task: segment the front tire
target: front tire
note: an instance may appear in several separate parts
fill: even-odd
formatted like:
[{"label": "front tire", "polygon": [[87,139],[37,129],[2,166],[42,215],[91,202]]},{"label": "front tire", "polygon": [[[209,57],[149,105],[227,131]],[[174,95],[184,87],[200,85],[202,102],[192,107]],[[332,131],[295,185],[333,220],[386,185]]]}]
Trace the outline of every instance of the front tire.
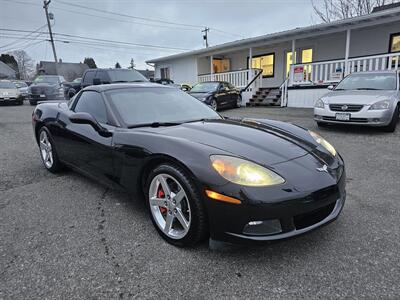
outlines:
[{"label": "front tire", "polygon": [[387,126],[383,127],[383,130],[387,132],[395,132],[397,124],[399,120],[399,106],[398,104],[394,111],[391,121]]},{"label": "front tire", "polygon": [[218,111],[218,104],[215,98],[213,98],[210,103],[210,105],[213,110]]},{"label": "front tire", "polygon": [[202,197],[192,179],[183,169],[175,165],[166,163],[160,165],[150,172],[145,188],[146,194],[146,200],[152,222],[158,232],[167,242],[176,246],[183,247],[192,246],[204,239],[208,233],[206,213]]},{"label": "front tire", "polygon": [[62,168],[61,162],[59,161],[57,153],[55,147],[54,142],[48,129],[42,126],[38,133],[38,138],[40,154],[44,167],[49,171],[53,173],[59,172]]}]

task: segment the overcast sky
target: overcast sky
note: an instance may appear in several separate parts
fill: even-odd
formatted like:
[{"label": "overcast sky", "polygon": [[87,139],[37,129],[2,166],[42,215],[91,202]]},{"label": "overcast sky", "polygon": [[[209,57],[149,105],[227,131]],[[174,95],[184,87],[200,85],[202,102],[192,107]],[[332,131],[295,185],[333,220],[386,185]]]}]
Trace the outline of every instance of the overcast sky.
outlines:
[{"label": "overcast sky", "polygon": [[[204,47],[200,25],[211,27],[209,34],[209,44],[214,45],[233,40],[310,25],[316,23],[310,0],[113,0],[52,0],[49,11],[54,13],[53,32],[107,40],[183,49],[196,49]],[[76,62],[83,61],[84,57],[93,57],[99,67],[113,67],[117,61],[124,67],[128,66],[132,57],[137,68],[150,68],[145,64],[145,60],[176,53],[181,50],[143,47],[117,44],[107,45],[100,41],[91,41],[87,44],[81,39],[77,44],[77,38],[61,36],[55,38],[71,43],[56,42],[57,55],[65,62]],[[46,24],[42,0],[0,0],[0,29],[9,29],[33,31]],[[0,30],[0,53],[16,49],[25,49],[35,61],[46,60],[54,60],[50,43],[42,40],[49,38],[46,34],[40,35],[40,31],[48,31],[46,26],[38,32],[28,36],[29,40],[16,38],[30,34]],[[163,20],[163,23],[131,18],[114,14],[107,14],[96,10],[79,7],[77,5],[148,19]],[[188,24],[193,26],[174,25],[170,23]]]}]

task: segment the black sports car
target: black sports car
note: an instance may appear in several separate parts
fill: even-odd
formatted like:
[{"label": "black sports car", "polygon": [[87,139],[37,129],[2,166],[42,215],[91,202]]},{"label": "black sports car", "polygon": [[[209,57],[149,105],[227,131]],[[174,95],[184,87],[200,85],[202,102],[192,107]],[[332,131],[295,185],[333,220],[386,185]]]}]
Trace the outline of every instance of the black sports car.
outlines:
[{"label": "black sports car", "polygon": [[196,84],[192,88],[189,92],[189,94],[201,101],[212,107],[216,111],[222,108],[231,107],[240,107],[242,103],[242,98],[239,90],[231,84],[227,82],[213,81],[208,82],[204,82]]},{"label": "black sports car", "polygon": [[170,243],[180,246],[193,245],[209,235],[212,240],[220,240],[230,242],[275,240],[298,235],[335,220],[343,208],[346,196],[344,163],[341,157],[329,143],[317,134],[294,125],[277,121],[244,119],[240,120],[226,119],[207,106],[182,91],[151,83],[137,83],[90,86],[82,90],[67,103],[44,103],[37,106],[33,113],[33,129],[44,165],[50,172],[55,172],[65,165],[92,177],[109,186],[124,189],[133,194],[143,196],[148,206],[151,218],[160,235]]}]

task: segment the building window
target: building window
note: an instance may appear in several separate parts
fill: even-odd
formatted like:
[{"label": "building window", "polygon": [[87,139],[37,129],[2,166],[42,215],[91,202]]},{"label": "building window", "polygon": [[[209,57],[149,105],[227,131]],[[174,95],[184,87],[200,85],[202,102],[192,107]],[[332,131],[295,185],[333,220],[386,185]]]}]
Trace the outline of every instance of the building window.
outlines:
[{"label": "building window", "polygon": [[228,59],[214,58],[213,61],[213,71],[214,73],[229,72],[230,68],[230,60]]},{"label": "building window", "polygon": [[[303,64],[312,63],[313,59],[313,49],[311,48],[301,49],[301,63]],[[288,78],[289,74],[291,64],[295,64],[293,61],[292,53],[291,51],[286,53],[286,74]],[[309,74],[310,72],[310,66],[307,66],[307,69],[309,69]],[[297,54],[296,51],[295,54],[296,55]]]},{"label": "building window", "polygon": [[163,68],[162,69],[161,67],[160,72],[161,79],[170,79],[170,69],[167,67]]},{"label": "building window", "polygon": [[262,69],[262,76],[265,77],[274,77],[274,58],[275,54],[273,53],[269,54],[255,57],[252,58],[252,68],[255,68]]},{"label": "building window", "polygon": [[390,52],[399,52],[400,50],[400,33],[396,33],[396,34],[391,35],[390,44]]}]

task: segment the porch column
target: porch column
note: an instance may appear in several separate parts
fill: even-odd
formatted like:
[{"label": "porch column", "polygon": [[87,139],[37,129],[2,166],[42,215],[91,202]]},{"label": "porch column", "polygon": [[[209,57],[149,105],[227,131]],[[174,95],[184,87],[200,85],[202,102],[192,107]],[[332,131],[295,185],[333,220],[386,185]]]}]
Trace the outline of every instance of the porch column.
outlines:
[{"label": "porch column", "polygon": [[252,65],[252,57],[253,59],[252,53],[252,49],[250,46],[249,51],[249,56],[248,67],[249,65],[248,70],[249,68],[248,75],[248,79],[247,84],[248,84],[250,80],[251,80],[253,76]]},{"label": "porch column", "polygon": [[289,70],[289,84],[293,83],[293,70],[292,65],[296,64],[297,63],[296,50],[296,41],[294,38],[292,41],[292,63]]},{"label": "porch column", "polygon": [[347,29],[346,34],[346,41],[345,58],[345,76],[349,74],[349,61],[348,63],[350,48],[351,30],[349,29]]},{"label": "porch column", "polygon": [[210,55],[210,73],[211,81],[215,80],[214,79],[214,75],[213,64],[213,55]]}]

